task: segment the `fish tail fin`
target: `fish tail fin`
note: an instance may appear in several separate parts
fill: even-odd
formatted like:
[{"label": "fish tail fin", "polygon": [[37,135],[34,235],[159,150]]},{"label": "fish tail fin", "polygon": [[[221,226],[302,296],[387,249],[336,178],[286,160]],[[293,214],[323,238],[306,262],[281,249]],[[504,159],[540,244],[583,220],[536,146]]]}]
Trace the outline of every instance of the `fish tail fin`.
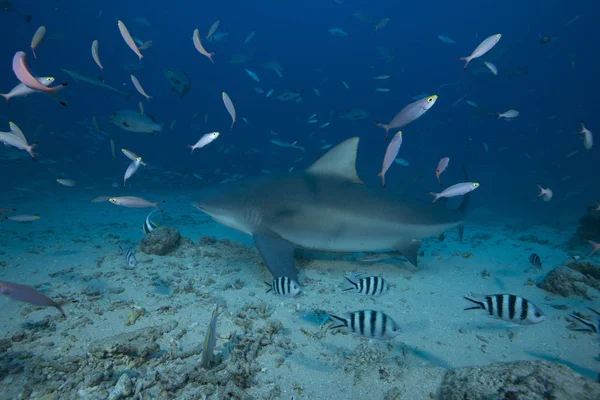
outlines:
[{"label": "fish tail fin", "polygon": [[35,142],[29,146],[27,150],[30,155],[31,156],[33,161],[37,160],[36,159],[36,154],[32,151],[34,150],[32,149],[38,145],[38,142]]},{"label": "fish tail fin", "polygon": [[430,191],[431,192],[427,192],[431,195],[435,197],[434,198],[431,203],[432,204],[436,202],[440,197],[440,194],[439,193],[435,193]]},{"label": "fish tail fin", "polygon": [[495,113],[499,116],[498,117],[497,119],[501,119],[502,118],[502,114],[498,112]]},{"label": "fish tail fin", "polygon": [[386,139],[387,141],[388,132],[389,130],[388,125],[380,123],[381,122],[375,122],[375,125],[381,128],[385,129],[386,133]]},{"label": "fish tail fin", "polygon": [[329,318],[333,321],[333,323],[329,328],[329,329],[333,329],[341,327],[347,327],[348,323],[346,319],[337,316],[332,314],[327,314]]},{"label": "fish tail fin", "polygon": [[272,285],[269,283],[265,281],[264,283],[270,288],[265,292],[267,293],[271,292],[273,289]]},{"label": "fish tail fin", "polygon": [[36,49],[32,48],[32,52],[34,56],[35,59],[37,59],[36,52],[35,54],[35,50]]},{"label": "fish tail fin", "polygon": [[214,65],[214,63],[215,63],[212,57],[217,53],[215,52],[210,52],[212,53],[208,53],[208,57]]},{"label": "fish tail fin", "polygon": [[479,300],[479,295],[471,293],[467,293],[463,298],[471,302],[476,304],[478,306],[474,306],[463,309],[465,310],[482,309],[486,309],[485,304],[483,301]]},{"label": "fish tail fin", "polygon": [[5,98],[8,103],[10,99],[10,98],[8,94],[0,94],[0,96],[4,97]]},{"label": "fish tail fin", "polygon": [[353,287],[345,289],[343,289],[343,291],[356,290],[358,287],[358,285],[352,280],[346,277],[344,277]]},{"label": "fish tail fin", "polygon": [[193,153],[195,149],[196,148],[192,145],[187,145],[185,146],[191,148],[191,153],[189,154],[193,154]]},{"label": "fish tail fin", "polygon": [[471,59],[470,55],[469,57],[457,57],[457,60],[464,60],[465,62],[465,66],[464,64],[463,70],[466,70],[471,60]]}]

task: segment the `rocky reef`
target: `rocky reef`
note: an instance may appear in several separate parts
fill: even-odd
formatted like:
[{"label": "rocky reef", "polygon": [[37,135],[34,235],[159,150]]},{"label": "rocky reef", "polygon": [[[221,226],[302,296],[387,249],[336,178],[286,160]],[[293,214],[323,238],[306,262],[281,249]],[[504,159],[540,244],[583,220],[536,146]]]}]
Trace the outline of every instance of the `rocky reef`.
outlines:
[{"label": "rocky reef", "polygon": [[565,297],[572,296],[580,296],[590,300],[590,289],[600,290],[600,267],[590,262],[576,262],[571,259],[560,266],[550,271],[542,281],[537,286],[546,291]]}]

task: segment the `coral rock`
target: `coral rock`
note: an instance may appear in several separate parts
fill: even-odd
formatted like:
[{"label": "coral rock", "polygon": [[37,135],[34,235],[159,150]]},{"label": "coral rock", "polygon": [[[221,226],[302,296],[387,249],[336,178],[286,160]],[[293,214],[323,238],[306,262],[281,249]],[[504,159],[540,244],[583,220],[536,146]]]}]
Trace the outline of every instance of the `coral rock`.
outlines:
[{"label": "coral rock", "polygon": [[175,250],[179,246],[181,238],[180,234],[176,229],[169,227],[162,226],[155,229],[144,237],[141,241],[140,246],[140,250],[145,253],[163,256]]}]

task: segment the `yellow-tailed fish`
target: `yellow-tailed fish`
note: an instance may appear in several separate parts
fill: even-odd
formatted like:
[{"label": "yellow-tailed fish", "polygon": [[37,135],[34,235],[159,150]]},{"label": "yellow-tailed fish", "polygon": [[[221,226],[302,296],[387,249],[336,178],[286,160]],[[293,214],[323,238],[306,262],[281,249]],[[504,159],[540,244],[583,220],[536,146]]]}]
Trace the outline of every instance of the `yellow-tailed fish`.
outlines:
[{"label": "yellow-tailed fish", "polygon": [[232,102],[229,96],[224,92],[222,92],[222,98],[225,106],[232,118],[232,123],[230,129],[231,131],[236,121],[236,111]]},{"label": "yellow-tailed fish", "polygon": [[147,94],[141,85],[138,79],[132,74],[130,77],[137,91],[149,101],[152,97]]},{"label": "yellow-tailed fish", "polygon": [[40,45],[44,38],[46,34],[46,27],[44,26],[40,26],[36,31],[32,39],[31,44],[31,49],[35,59],[37,59],[36,52],[35,54],[35,49]]},{"label": "yellow-tailed fish", "polygon": [[124,23],[120,20],[118,22],[118,27],[123,38],[126,43],[134,53],[138,56],[140,62],[140,64],[143,57],[137,45],[128,30]]},{"label": "yellow-tailed fish", "polygon": [[209,58],[212,63],[214,63],[213,56],[215,52],[210,53],[206,51],[201,42],[199,31],[199,29],[195,29],[193,33],[193,41],[194,45],[198,52],[199,52]]},{"label": "yellow-tailed fish", "polygon": [[96,64],[98,65],[102,72],[103,74],[103,66],[100,60],[98,50],[99,43],[98,40],[94,40],[92,44],[91,50],[93,58]]}]

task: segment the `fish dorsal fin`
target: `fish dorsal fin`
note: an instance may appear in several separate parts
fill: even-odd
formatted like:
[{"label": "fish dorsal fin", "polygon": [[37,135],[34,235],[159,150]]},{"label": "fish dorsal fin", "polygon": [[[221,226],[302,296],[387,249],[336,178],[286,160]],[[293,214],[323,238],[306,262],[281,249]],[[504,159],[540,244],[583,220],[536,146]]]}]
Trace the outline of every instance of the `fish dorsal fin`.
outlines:
[{"label": "fish dorsal fin", "polygon": [[354,137],[346,140],[332,148],[308,168],[306,171],[311,174],[320,175],[326,175],[336,177],[359,184],[364,184],[357,174],[356,167],[356,159],[359,137]]}]

